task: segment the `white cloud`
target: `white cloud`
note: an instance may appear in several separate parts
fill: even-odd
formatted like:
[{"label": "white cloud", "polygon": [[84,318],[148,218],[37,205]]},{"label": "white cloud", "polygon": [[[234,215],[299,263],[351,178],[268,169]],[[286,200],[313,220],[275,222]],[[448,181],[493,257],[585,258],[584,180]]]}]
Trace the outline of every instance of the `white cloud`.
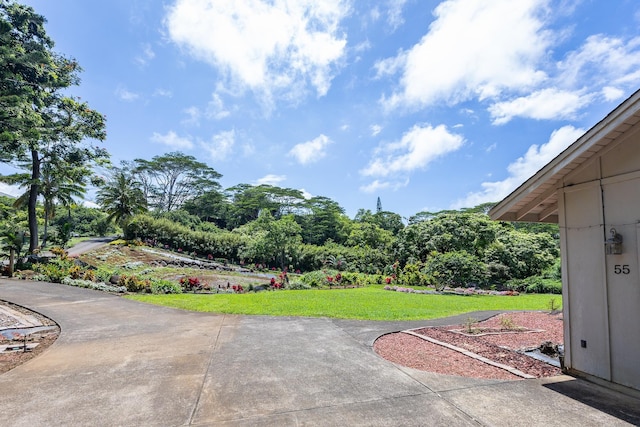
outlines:
[{"label": "white cloud", "polygon": [[142,53],[138,55],[135,59],[135,60],[138,64],[142,66],[146,66],[155,56],[155,53],[152,48],[150,44],[146,43],[142,45]]},{"label": "white cloud", "polygon": [[369,14],[371,21],[375,22],[379,20],[381,16],[381,13],[378,7],[374,7],[370,10]]},{"label": "white cloud", "polygon": [[154,91],[153,96],[158,97],[162,97],[171,98],[173,95],[173,93],[169,90],[161,88],[158,88]]},{"label": "white cloud", "polygon": [[614,101],[619,99],[623,97],[625,92],[622,90],[616,87],[607,86],[602,89],[602,93],[606,101]]},{"label": "white cloud", "polygon": [[228,131],[223,131],[213,136],[209,142],[200,141],[200,146],[207,151],[213,160],[223,160],[228,157],[231,153],[235,144],[235,130]]},{"label": "white cloud", "polygon": [[626,42],[622,39],[599,34],[588,37],[585,43],[578,49],[568,54],[564,61],[558,64],[562,84],[569,86],[573,85],[582,86],[586,85],[597,86],[622,86],[635,89],[640,81],[640,37],[632,38]]},{"label": "white cloud", "polygon": [[581,108],[591,103],[594,95],[577,92],[560,90],[552,88],[549,88],[534,92],[529,95],[521,97],[508,101],[500,102],[496,103],[489,107],[489,111],[493,120],[493,124],[498,125],[505,124],[515,117],[522,117],[536,119],[573,119]]},{"label": "white cloud", "polygon": [[128,90],[124,87],[120,86],[116,89],[115,93],[118,98],[124,101],[131,102],[136,100],[139,98],[139,94],[132,92]]},{"label": "white cloud", "polygon": [[378,180],[374,180],[374,181],[367,185],[361,186],[360,189],[363,192],[368,193],[372,193],[389,188],[392,185],[388,182],[383,182]]},{"label": "white cloud", "polygon": [[177,135],[174,131],[170,131],[164,135],[154,132],[151,138],[150,137],[151,141],[165,145],[172,149],[181,150],[187,150],[193,148],[193,142],[188,138],[181,137]]},{"label": "white cloud", "polygon": [[366,185],[360,186],[359,190],[365,193],[373,193],[389,189],[394,190],[394,191],[407,186],[411,180],[408,179],[402,180],[382,181],[377,179]]},{"label": "white cloud", "polygon": [[276,186],[282,182],[286,180],[286,175],[281,175],[269,174],[257,180],[256,181],[256,185],[271,185]]},{"label": "white cloud", "polygon": [[224,106],[224,102],[218,93],[212,93],[212,98],[207,107],[207,117],[217,120],[230,116],[230,111],[226,110]]},{"label": "white cloud", "polygon": [[394,31],[404,23],[404,19],[402,15],[403,8],[407,0],[388,0],[387,22]]},{"label": "white cloud", "polygon": [[427,125],[416,125],[403,135],[400,141],[382,145],[375,150],[374,158],[366,168],[359,172],[365,176],[377,176],[384,177],[400,173],[407,173],[419,169],[425,168],[429,163],[446,154],[460,149],[465,141],[461,135],[450,133],[445,125],[434,127]]},{"label": "white cloud", "polygon": [[313,87],[319,96],[325,95],[329,89],[336,65],[344,55],[346,40],[339,28],[340,23],[349,13],[348,0],[327,0],[320,2],[313,0],[288,1],[284,0],[238,0],[225,2],[212,0],[176,0],[166,16],[166,24],[171,40],[187,49],[190,54],[219,68],[228,79],[228,84],[251,89],[270,99],[274,96],[289,99],[298,99],[304,95],[308,86]]},{"label": "white cloud", "polygon": [[294,157],[299,163],[304,164],[315,162],[326,156],[326,151],[328,146],[334,142],[322,133],[321,135],[314,139],[306,142],[295,145],[289,152],[288,155]]},{"label": "white cloud", "polygon": [[249,143],[247,143],[242,146],[242,151],[244,156],[247,157],[251,156],[252,155],[256,152],[256,150],[255,146]]},{"label": "white cloud", "polygon": [[428,33],[411,49],[376,64],[378,76],[403,70],[399,90],[381,100],[387,108],[428,106],[440,102],[455,103],[477,97],[481,100],[499,95],[503,90],[521,90],[535,85],[546,79],[546,73],[536,68],[553,40],[549,32],[542,30],[549,0],[494,0],[490,1],[474,0],[447,0],[439,4],[434,10],[435,20],[431,23]]},{"label": "white cloud", "polygon": [[199,108],[194,106],[192,106],[183,110],[183,111],[188,117],[182,121],[183,124],[194,125],[199,125],[200,119],[202,115]]},{"label": "white cloud", "polygon": [[383,129],[382,126],[375,124],[370,126],[371,134],[372,137],[374,137],[378,135],[382,130]]},{"label": "white cloud", "polygon": [[569,126],[565,126],[552,133],[548,142],[540,146],[536,145],[531,145],[524,156],[519,158],[507,167],[509,176],[502,181],[488,182],[481,183],[482,190],[478,192],[468,194],[466,197],[454,203],[452,208],[457,209],[464,207],[472,207],[487,202],[496,202],[500,201],[533,175],[584,134],[585,130]]}]

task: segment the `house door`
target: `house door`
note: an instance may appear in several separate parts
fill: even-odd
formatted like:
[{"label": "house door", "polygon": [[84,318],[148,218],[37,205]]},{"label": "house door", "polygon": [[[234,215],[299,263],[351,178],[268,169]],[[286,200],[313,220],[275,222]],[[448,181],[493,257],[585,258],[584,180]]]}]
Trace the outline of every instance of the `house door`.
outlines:
[{"label": "house door", "polygon": [[640,389],[640,366],[637,361],[640,356],[640,276],[638,252],[640,231],[640,177],[637,173],[603,180],[602,189],[606,238],[613,227],[623,238],[623,253],[618,255],[605,255],[609,325],[611,376],[613,382]]},{"label": "house door", "polygon": [[563,275],[566,280],[563,292],[565,308],[565,313],[569,315],[565,320],[565,347],[567,367],[607,380],[611,380],[609,349],[607,302],[605,275],[605,267],[603,259],[602,196],[600,183],[596,181],[565,188],[563,196],[564,220],[561,232],[565,233],[564,241],[566,246],[563,255]]}]

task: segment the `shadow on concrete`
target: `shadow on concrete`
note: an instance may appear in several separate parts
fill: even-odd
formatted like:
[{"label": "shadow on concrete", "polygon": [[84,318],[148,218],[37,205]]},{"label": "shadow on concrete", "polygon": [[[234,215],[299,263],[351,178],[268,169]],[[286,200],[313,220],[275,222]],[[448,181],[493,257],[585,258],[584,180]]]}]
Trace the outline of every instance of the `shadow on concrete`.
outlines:
[{"label": "shadow on concrete", "polygon": [[640,400],[611,389],[605,388],[586,381],[575,380],[545,384],[542,386],[589,406],[597,410],[634,425],[640,425]]}]

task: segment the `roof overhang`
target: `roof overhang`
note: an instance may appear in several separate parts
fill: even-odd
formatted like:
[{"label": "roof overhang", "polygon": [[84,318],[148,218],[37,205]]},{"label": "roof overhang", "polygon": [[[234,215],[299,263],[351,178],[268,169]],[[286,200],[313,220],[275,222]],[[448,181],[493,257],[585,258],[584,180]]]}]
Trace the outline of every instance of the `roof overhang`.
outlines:
[{"label": "roof overhang", "polygon": [[558,189],[563,187],[566,176],[599,155],[614,141],[640,121],[640,89],[626,100],[528,180],[490,210],[489,214],[492,219],[506,221],[545,222],[558,223]]}]

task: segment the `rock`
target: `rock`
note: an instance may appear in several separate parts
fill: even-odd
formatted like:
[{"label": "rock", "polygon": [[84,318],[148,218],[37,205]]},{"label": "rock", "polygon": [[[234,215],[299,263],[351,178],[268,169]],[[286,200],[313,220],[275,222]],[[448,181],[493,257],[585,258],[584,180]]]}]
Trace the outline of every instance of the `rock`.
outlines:
[{"label": "rock", "polygon": [[119,283],[120,279],[120,275],[112,275],[109,280],[109,283],[115,285]]},{"label": "rock", "polygon": [[547,341],[543,343],[542,343],[539,348],[540,352],[546,355],[550,356],[554,356],[558,354],[558,346],[553,344],[551,341]]}]

